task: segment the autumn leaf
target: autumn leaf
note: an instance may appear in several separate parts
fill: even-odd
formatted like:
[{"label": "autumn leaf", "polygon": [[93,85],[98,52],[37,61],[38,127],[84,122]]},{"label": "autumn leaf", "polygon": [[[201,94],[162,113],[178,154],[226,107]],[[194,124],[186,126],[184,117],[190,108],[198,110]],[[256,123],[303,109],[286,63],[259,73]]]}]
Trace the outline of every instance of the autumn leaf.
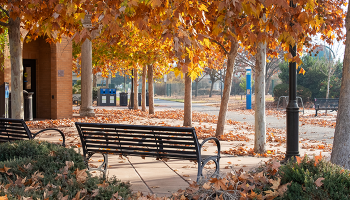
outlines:
[{"label": "autumn leaf", "polygon": [[266,194],[265,196],[266,200],[267,198],[268,200],[273,199],[279,195],[279,192],[277,191],[268,190],[263,192]]},{"label": "autumn leaf", "polygon": [[86,169],[81,170],[77,169],[76,170],[74,173],[76,176],[77,182],[84,183],[86,180],[87,176]]},{"label": "autumn leaf", "polygon": [[226,185],[228,182],[228,180],[224,178],[223,179],[211,178],[210,182],[213,183],[214,188],[218,190],[222,189],[223,190],[227,190],[227,186]]},{"label": "autumn leaf", "polygon": [[270,183],[274,186],[271,186],[272,189],[277,190],[279,188],[281,180],[280,178],[277,178],[277,180],[269,179],[269,183]]},{"label": "autumn leaf", "polygon": [[0,196],[0,200],[8,200],[7,195],[3,196]]},{"label": "autumn leaf", "polygon": [[314,156],[315,161],[314,166],[316,166],[322,158],[321,151],[319,156]]},{"label": "autumn leaf", "polygon": [[283,196],[286,191],[288,190],[288,186],[292,184],[290,183],[286,183],[288,184],[281,185],[278,189],[279,195],[282,196]]},{"label": "autumn leaf", "polygon": [[12,168],[7,168],[4,164],[4,168],[0,168],[0,172],[5,173],[8,175],[12,175],[13,174],[7,171]]},{"label": "autumn leaf", "polygon": [[299,164],[303,161],[302,160],[299,156],[295,156],[295,158],[298,164]]},{"label": "autumn leaf", "polygon": [[316,186],[319,187],[323,185],[324,184],[320,181],[322,181],[326,178],[321,177],[319,178],[315,181]]},{"label": "autumn leaf", "polygon": [[208,190],[212,187],[211,186],[210,182],[206,182],[208,183],[204,183],[202,187],[207,190]]},{"label": "autumn leaf", "polygon": [[246,196],[252,199],[262,200],[263,199],[262,194],[259,194],[259,195],[252,190],[251,189],[251,193]]}]

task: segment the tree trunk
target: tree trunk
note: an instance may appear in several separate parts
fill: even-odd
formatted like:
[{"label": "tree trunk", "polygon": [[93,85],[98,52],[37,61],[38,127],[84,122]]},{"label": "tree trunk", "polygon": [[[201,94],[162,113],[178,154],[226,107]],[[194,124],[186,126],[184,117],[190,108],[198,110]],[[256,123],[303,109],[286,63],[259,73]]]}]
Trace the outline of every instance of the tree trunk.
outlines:
[{"label": "tree trunk", "polygon": [[138,73],[137,68],[133,69],[134,71],[133,75],[134,75],[133,83],[134,87],[134,103],[133,108],[134,110],[138,110]]},{"label": "tree trunk", "polygon": [[212,93],[214,82],[215,81],[211,81],[211,87],[210,88],[209,97],[212,97]]},{"label": "tree trunk", "polygon": [[187,126],[191,127],[192,125],[192,83],[191,76],[190,78],[188,71],[185,75],[185,89],[184,106],[184,121],[183,126]]},{"label": "tree trunk", "polygon": [[93,87],[97,87],[97,74],[93,74]]},{"label": "tree trunk", "polygon": [[[332,151],[331,156],[331,162],[335,164],[339,165],[347,169],[350,169],[350,158],[349,160],[350,154],[350,125],[349,121],[350,117],[350,103],[349,105],[350,99],[350,30],[349,32],[350,26],[350,12],[348,12],[346,18],[346,24],[345,24],[347,32],[346,33],[345,51],[344,55],[343,72],[340,92],[338,113],[337,114],[337,118],[334,138]],[[348,4],[348,10],[350,10],[350,4]]]},{"label": "tree trunk", "polygon": [[22,51],[21,41],[20,26],[20,19],[18,18],[15,19],[9,18],[9,25],[8,29],[10,49],[11,71],[11,117],[15,119],[24,119],[23,94],[23,74]]},{"label": "tree trunk", "polygon": [[81,66],[81,101],[80,116],[87,116],[91,117],[95,116],[94,110],[92,106],[92,53],[92,44],[90,40],[86,39],[82,45],[81,50],[82,63]]},{"label": "tree trunk", "polygon": [[142,81],[142,101],[141,99],[142,111],[144,111],[145,113],[146,109],[146,80],[147,66],[145,65],[143,66]]},{"label": "tree trunk", "polygon": [[153,80],[153,65],[148,65],[148,83],[149,99],[149,114],[154,114],[154,97]]},{"label": "tree trunk", "polygon": [[239,45],[237,41],[233,40],[231,40],[231,49],[228,55],[227,68],[225,81],[224,86],[224,90],[223,95],[221,101],[220,109],[218,119],[216,133],[216,137],[223,135],[226,117],[226,115],[230,93],[231,89],[233,72],[234,68],[234,64],[238,49]]},{"label": "tree trunk", "polygon": [[265,106],[265,79],[266,57],[266,43],[259,43],[258,50],[256,56],[256,60],[255,73],[256,71],[255,80],[255,133],[254,152],[262,154],[265,153],[266,149],[266,129]]}]

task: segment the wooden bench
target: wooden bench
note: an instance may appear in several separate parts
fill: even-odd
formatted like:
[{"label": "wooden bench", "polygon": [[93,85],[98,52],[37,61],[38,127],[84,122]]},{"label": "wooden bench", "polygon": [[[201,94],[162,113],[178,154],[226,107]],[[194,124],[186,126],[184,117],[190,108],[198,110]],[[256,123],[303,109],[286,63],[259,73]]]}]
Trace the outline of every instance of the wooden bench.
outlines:
[{"label": "wooden bench", "polygon": [[0,119],[0,143],[4,142],[8,142],[20,140],[29,140],[33,139],[39,134],[45,131],[51,130],[58,131],[62,137],[63,141],[61,146],[65,146],[65,137],[63,133],[60,130],[52,128],[43,129],[36,133],[32,134],[28,127],[23,119],[22,119],[1,118]]},{"label": "wooden bench", "polygon": [[332,99],[320,98],[315,98],[315,109],[316,113],[315,116],[317,116],[318,109],[319,110],[329,110],[333,111],[338,110],[339,99],[337,98]]},{"label": "wooden bench", "polygon": [[[132,155],[130,156],[153,157],[160,159],[170,159],[168,158],[189,160],[198,162],[197,182],[203,175],[203,167],[210,161],[214,161],[216,168],[214,175],[218,175],[219,171],[220,149],[220,144],[218,139],[213,137],[205,139],[199,144],[196,133],[194,128],[176,127],[151,126],[137,125],[107,124],[91,123],[85,123],[75,122],[81,141],[85,162],[89,170],[100,170],[105,176],[108,163],[108,154],[113,154],[125,156]],[[202,145],[211,139],[217,144],[217,155],[202,155],[201,152]],[[96,153],[100,153],[103,155],[104,159],[103,163],[97,168],[91,168],[88,163],[91,156]]]}]

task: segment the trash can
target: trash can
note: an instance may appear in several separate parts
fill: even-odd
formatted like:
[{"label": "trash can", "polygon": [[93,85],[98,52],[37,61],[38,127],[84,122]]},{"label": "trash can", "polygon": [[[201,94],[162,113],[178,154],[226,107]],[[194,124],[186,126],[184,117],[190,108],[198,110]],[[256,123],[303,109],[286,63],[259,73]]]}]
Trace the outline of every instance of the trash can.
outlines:
[{"label": "trash can", "polygon": [[35,93],[31,92],[28,92],[24,90],[23,92],[24,102],[24,120],[27,121],[32,121],[33,119],[33,110],[32,99],[32,95]]},{"label": "trash can", "polygon": [[120,94],[120,106],[127,106],[128,102],[128,93],[122,92]]},{"label": "trash can", "polygon": [[[33,119],[33,108],[32,97],[34,93],[32,92],[28,92],[25,90],[23,90],[23,94],[24,102],[23,100],[24,106],[24,120],[27,121],[32,121]],[[9,118],[12,118],[11,109],[11,93],[9,93]]]},{"label": "trash can", "polygon": [[[142,93],[138,93],[138,102],[139,106],[141,106],[142,98]],[[146,96],[146,106],[149,106],[149,94],[147,91]]]},{"label": "trash can", "polygon": [[98,94],[98,106],[108,106],[109,102],[109,97],[108,99],[109,93],[109,89],[104,88],[100,88]]},{"label": "trash can", "polygon": [[109,92],[108,99],[109,101],[108,106],[116,106],[116,89],[109,89],[108,94]]},{"label": "trash can", "polygon": [[138,93],[138,105],[141,106],[141,104],[142,94],[140,93]]}]

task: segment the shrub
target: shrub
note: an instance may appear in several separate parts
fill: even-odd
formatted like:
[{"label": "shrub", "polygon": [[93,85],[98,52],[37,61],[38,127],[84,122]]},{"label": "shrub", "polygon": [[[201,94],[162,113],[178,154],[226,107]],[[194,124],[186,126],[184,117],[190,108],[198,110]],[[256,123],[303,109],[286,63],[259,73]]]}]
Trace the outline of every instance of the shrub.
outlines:
[{"label": "shrub", "polygon": [[[342,168],[329,162],[322,160],[319,163],[315,164],[316,161],[305,157],[300,164],[293,162],[289,162],[284,166],[280,167],[281,185],[287,183],[291,183],[283,197],[277,198],[278,199],[346,199],[350,199],[350,180],[349,171]],[[315,182],[320,178],[323,179],[320,186],[317,186]]]},{"label": "shrub", "polygon": [[0,196],[7,195],[8,199],[19,199],[19,197],[32,197],[32,199],[42,199],[46,194],[46,198],[53,199],[59,199],[64,196],[68,195],[68,199],[72,199],[78,195],[81,199],[84,195],[86,199],[110,199],[117,191],[120,196],[125,197],[129,196],[131,192],[128,185],[119,181],[114,177],[106,181],[100,177],[92,177],[90,173],[86,171],[84,161],[82,156],[76,152],[74,148],[67,148],[51,143],[34,140],[21,141],[10,143],[4,143],[0,144],[1,159],[0,162],[0,188],[7,188],[0,190]]},{"label": "shrub", "polygon": [[[289,85],[287,84],[282,84],[284,83],[275,86],[273,91],[274,95],[274,99],[276,102],[278,101],[280,96],[289,96]],[[301,97],[304,103],[310,99],[312,95],[311,91],[309,89],[299,85],[297,87],[297,96]]]}]

